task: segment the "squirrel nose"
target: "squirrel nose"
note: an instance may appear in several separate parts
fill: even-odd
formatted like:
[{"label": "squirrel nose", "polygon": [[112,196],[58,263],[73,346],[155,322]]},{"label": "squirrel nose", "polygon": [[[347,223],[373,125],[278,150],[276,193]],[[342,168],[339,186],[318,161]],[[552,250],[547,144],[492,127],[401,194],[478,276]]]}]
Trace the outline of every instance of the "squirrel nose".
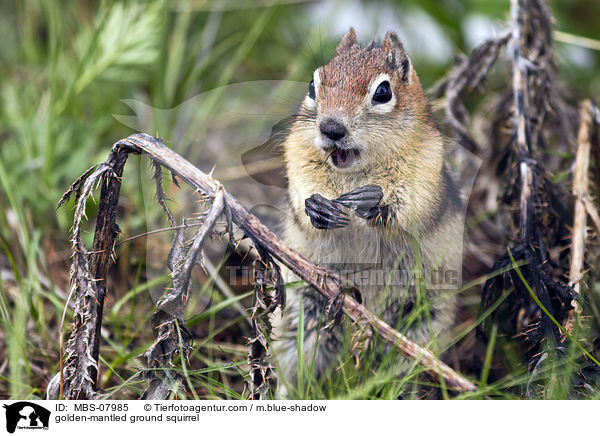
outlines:
[{"label": "squirrel nose", "polygon": [[319,128],[323,135],[334,141],[338,140],[342,138],[346,135],[347,131],[346,127],[342,124],[338,122],[331,118],[329,118],[320,123]]}]

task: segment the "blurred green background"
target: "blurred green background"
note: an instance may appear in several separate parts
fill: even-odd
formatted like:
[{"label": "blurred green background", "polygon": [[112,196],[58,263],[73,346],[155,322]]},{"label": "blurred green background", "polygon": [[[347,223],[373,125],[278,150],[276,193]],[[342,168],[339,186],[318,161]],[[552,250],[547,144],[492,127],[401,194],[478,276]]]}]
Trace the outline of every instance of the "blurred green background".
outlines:
[{"label": "blurred green background", "polygon": [[[105,159],[111,143],[134,132],[115,119],[112,114],[129,114],[121,99],[140,99],[159,109],[169,109],[202,92],[233,83],[255,80],[291,80],[308,82],[315,67],[331,55],[341,35],[354,25],[361,43],[395,29],[401,36],[426,89],[451,67],[455,54],[471,50],[477,43],[501,30],[508,18],[509,0],[463,1],[279,1],[124,1],[25,0],[3,2],[0,17],[0,302],[0,398],[41,395],[58,362],[58,326],[68,288],[69,256],[69,233],[72,217],[71,206],[56,210],[57,201],[70,183],[91,165]],[[573,101],[600,94],[600,1],[560,1],[550,2],[556,22],[559,69]],[[117,386],[136,373],[129,361],[146,348],[152,336],[140,341],[136,336],[147,322],[153,306],[144,300],[143,316],[132,308],[139,278],[134,260],[119,267],[123,277],[130,271],[135,281],[122,280],[122,287],[115,286],[115,301],[122,295],[130,295],[106,323],[114,334],[107,339],[105,364],[115,370],[104,372],[104,383]],[[145,214],[137,183],[145,182],[135,178],[123,185],[124,216],[120,224],[131,235],[145,230]],[[206,396],[236,396],[223,380],[241,375],[221,370],[218,383],[205,385]],[[149,132],[170,140],[176,130],[176,119],[157,117]],[[137,395],[135,385],[123,397]],[[205,366],[216,365],[209,353]],[[212,326],[210,339],[219,334]],[[241,346],[239,361],[246,359]]]}]

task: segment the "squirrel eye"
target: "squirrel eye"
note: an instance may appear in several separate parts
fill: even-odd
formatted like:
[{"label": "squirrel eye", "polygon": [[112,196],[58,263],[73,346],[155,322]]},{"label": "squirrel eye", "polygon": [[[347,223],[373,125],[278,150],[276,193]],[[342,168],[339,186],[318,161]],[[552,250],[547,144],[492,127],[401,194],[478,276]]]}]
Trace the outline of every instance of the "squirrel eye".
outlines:
[{"label": "squirrel eye", "polygon": [[315,89],[314,80],[311,80],[310,84],[309,82],[309,89],[308,94],[310,98],[314,100],[316,96],[315,91]]},{"label": "squirrel eye", "polygon": [[380,84],[379,84],[372,98],[373,104],[377,104],[386,103],[390,101],[392,97],[392,92],[389,81],[384,81]]}]

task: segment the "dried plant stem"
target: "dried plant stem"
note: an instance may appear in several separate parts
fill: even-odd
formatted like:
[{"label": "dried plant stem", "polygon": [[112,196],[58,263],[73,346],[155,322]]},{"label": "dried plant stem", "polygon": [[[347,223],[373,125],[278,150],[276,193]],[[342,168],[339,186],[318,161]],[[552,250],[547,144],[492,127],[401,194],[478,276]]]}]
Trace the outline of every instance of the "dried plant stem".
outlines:
[{"label": "dried plant stem", "polygon": [[[207,239],[211,234],[218,218],[222,215],[224,207],[223,191],[221,190],[215,194],[213,203],[205,217],[202,225],[194,237],[190,248],[186,251],[183,235],[184,229],[177,229],[168,259],[168,266],[172,270],[173,286],[157,303],[156,309],[152,317],[152,322],[156,337],[155,341],[144,354],[147,361],[148,370],[144,374],[149,385],[141,398],[155,400],[168,398],[173,391],[183,390],[182,378],[169,369],[174,366],[173,359],[180,353],[182,362],[186,362],[190,351],[190,334],[185,327],[185,310],[191,285],[191,276],[193,267],[197,264],[201,257],[202,249]],[[159,202],[164,203],[161,199],[159,194]]]},{"label": "dried plant stem", "polygon": [[600,235],[600,216],[597,208],[589,196],[584,196],[582,200],[586,208],[586,210],[593,222],[596,228],[596,232]]},{"label": "dried plant stem", "polygon": [[[592,109],[592,104],[590,100],[584,100],[580,106],[580,122],[577,140],[577,147],[573,180],[572,194],[575,198],[574,218],[571,236],[571,258],[569,284],[577,294],[581,295],[581,280],[583,276],[585,247],[587,236],[587,207],[584,199],[589,199],[589,172],[591,141],[590,140],[593,128]],[[569,315],[565,323],[565,328],[570,333],[574,332],[575,313],[580,311],[580,306],[574,299],[572,303],[574,310]]]},{"label": "dried plant stem", "polygon": [[[506,120],[512,125],[512,134],[498,164],[498,169],[507,176],[503,202],[510,206],[510,225],[519,236],[515,245],[493,265],[494,271],[520,261],[526,263],[521,270],[524,280],[511,271],[487,280],[482,293],[482,310],[489,308],[506,290],[514,286],[515,291],[502,309],[494,313],[490,321],[484,321],[478,329],[477,359],[480,366],[484,363],[480,358],[491,323],[501,322],[507,332],[521,336],[531,372],[530,386],[535,386],[536,366],[543,361],[547,343],[555,347],[561,332],[552,320],[558,319],[561,324],[567,318],[574,292],[558,278],[555,270],[564,266],[551,261],[551,250],[562,239],[568,218],[562,204],[561,191],[546,175],[542,153],[537,152],[545,148],[551,134],[556,133],[565,144],[572,135],[568,116],[570,112],[560,92],[560,85],[555,81],[556,67],[552,47],[552,17],[544,0],[510,0],[510,40],[507,49],[511,66],[510,93],[501,99],[497,106],[501,113],[495,122],[498,133]],[[490,138],[494,146],[505,147],[495,138]],[[530,298],[529,287],[535,294],[535,298]]]},{"label": "dried plant stem", "polygon": [[511,36],[511,32],[507,31],[496,37],[486,40],[473,49],[469,56],[462,56],[456,65],[447,76],[433,86],[431,94],[435,96],[445,95],[444,101],[447,121],[454,133],[455,139],[471,153],[478,153],[482,151],[469,131],[469,116],[463,101],[464,97],[468,91],[479,88],[485,80],[486,76],[495,63],[501,50],[506,46]]},{"label": "dried plant stem", "polygon": [[[86,399],[96,398],[99,391],[97,384],[100,340],[104,301],[106,293],[106,277],[116,237],[119,231],[116,221],[116,212],[120,191],[121,179],[127,155],[112,151],[107,162],[91,168],[78,179],[64,195],[59,205],[63,203],[72,193],[76,193],[78,201],[75,213],[72,242],[73,248],[73,259],[71,278],[75,291],[74,326],[66,346],[65,362],[59,374],[60,383],[49,386],[48,398]],[[81,239],[81,222],[85,213],[86,201],[92,193],[94,187],[98,182],[102,185],[92,251],[88,252]]]},{"label": "dried plant stem", "polygon": [[533,178],[532,170],[530,166],[531,149],[529,128],[527,116],[528,99],[527,84],[527,68],[520,52],[522,20],[522,10],[520,6],[520,0],[511,0],[511,27],[512,33],[511,40],[513,79],[514,122],[516,134],[516,144],[519,157],[519,166],[521,185],[520,204],[521,216],[520,227],[523,240],[527,240],[531,233],[529,229],[532,222],[532,206],[531,201]]}]

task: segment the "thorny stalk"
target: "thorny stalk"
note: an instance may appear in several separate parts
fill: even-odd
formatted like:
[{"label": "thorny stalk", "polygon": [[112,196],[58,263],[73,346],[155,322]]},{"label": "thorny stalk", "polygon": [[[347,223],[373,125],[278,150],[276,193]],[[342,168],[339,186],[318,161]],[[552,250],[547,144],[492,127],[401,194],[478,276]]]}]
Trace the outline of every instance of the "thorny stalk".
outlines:
[{"label": "thorny stalk", "polygon": [[[156,336],[155,343],[143,354],[147,361],[147,370],[143,373],[148,383],[148,387],[142,396],[143,399],[165,399],[174,391],[183,390],[181,377],[175,374],[169,369],[163,369],[174,367],[173,359],[177,354],[183,360],[187,361],[191,349],[190,342],[191,335],[185,326],[185,311],[191,286],[191,277],[193,268],[197,263],[201,263],[202,250],[207,238],[211,235],[217,220],[222,214],[225,206],[224,201],[223,191],[218,191],[209,210],[204,219],[201,227],[193,238],[191,246],[186,251],[183,235],[185,230],[177,229],[167,261],[168,266],[172,271],[173,287],[158,301],[156,310],[151,320]],[[168,211],[162,190],[157,190],[160,204]]]},{"label": "thorny stalk", "polygon": [[466,93],[471,90],[481,88],[488,73],[495,63],[501,50],[506,46],[511,37],[511,32],[507,31],[496,37],[486,40],[475,48],[469,56],[460,56],[457,64],[446,77],[436,84],[430,92],[435,97],[444,96],[444,102],[447,122],[452,129],[456,140],[465,148],[472,153],[481,153],[481,148],[469,132],[469,117],[463,101]]},{"label": "thorny stalk", "polygon": [[[498,217],[509,217],[499,228],[499,235],[509,238],[516,233],[515,246],[511,250],[517,262],[525,262],[521,271],[542,305],[552,313],[553,317],[562,322],[568,317],[574,292],[558,279],[568,271],[564,262],[553,260],[549,254],[565,240],[570,219],[562,191],[548,179],[542,160],[545,154],[539,152],[545,149],[551,141],[556,141],[564,147],[568,147],[573,137],[573,109],[565,102],[559,82],[555,80],[556,68],[552,47],[552,17],[544,0],[511,0],[509,31],[476,47],[468,57],[463,57],[450,73],[434,90],[435,95],[445,94],[447,118],[459,142],[468,149],[473,149],[476,145],[469,134],[468,118],[463,101],[466,91],[482,83],[498,57],[498,51],[506,45],[510,67],[510,90],[497,100],[494,109],[497,116],[490,125],[492,129],[489,141],[491,154],[497,156],[498,164],[492,177],[504,176],[505,188]],[[530,367],[539,367],[544,360],[544,350],[559,338],[560,332],[531,297],[519,277],[512,270],[488,280],[483,290],[480,312],[485,312],[508,289],[515,288],[504,304],[495,311],[492,318],[483,322],[477,329],[477,345],[475,369],[481,369],[482,362],[479,358],[486,349],[485,331],[490,331],[490,322],[497,322],[505,333],[523,338],[524,350]],[[505,253],[494,263],[493,270],[500,270],[511,265],[511,258]],[[510,137],[506,140],[503,129],[509,125]],[[471,87],[465,77],[471,78],[475,84]],[[595,208],[585,207],[591,210],[590,216],[594,216]]]},{"label": "thorny stalk", "polygon": [[528,71],[525,59],[521,56],[521,29],[523,25],[522,10],[520,6],[521,0],[511,0],[511,51],[513,70],[513,90],[514,122],[516,137],[516,145],[519,158],[519,165],[521,185],[520,204],[520,226],[522,240],[526,243],[532,232],[530,227],[533,223],[532,196],[534,177],[531,166],[533,162],[532,157],[531,131],[527,115],[529,103],[528,101],[527,78]]},{"label": "thorny stalk", "polygon": [[[589,173],[591,146],[591,140],[595,126],[593,116],[594,106],[590,100],[584,100],[580,105],[579,115],[580,123],[577,138],[577,144],[572,189],[572,193],[575,199],[573,227],[571,233],[571,259],[569,279],[569,284],[581,299],[581,281],[583,277],[584,267],[585,248],[587,237],[587,218],[589,213],[594,221],[594,212],[597,217],[597,210],[593,204],[589,194]],[[570,313],[565,323],[565,327],[569,334],[573,332],[575,320],[575,312],[579,313],[582,306],[573,300],[573,309]]]},{"label": "thorny stalk", "polygon": [[[59,202],[59,206],[63,203],[74,193],[78,200],[75,212],[72,238],[73,258],[71,273],[72,285],[75,289],[75,300],[73,330],[66,345],[64,365],[48,386],[48,398],[56,398],[63,397],[73,399],[92,399],[98,396],[98,364],[104,300],[106,293],[106,277],[114,244],[119,230],[116,224],[116,213],[123,170],[127,156],[113,150],[106,162],[91,168],[75,181]],[[92,250],[88,252],[82,241],[81,234],[81,222],[85,214],[86,202],[98,182],[102,186]]]}]

